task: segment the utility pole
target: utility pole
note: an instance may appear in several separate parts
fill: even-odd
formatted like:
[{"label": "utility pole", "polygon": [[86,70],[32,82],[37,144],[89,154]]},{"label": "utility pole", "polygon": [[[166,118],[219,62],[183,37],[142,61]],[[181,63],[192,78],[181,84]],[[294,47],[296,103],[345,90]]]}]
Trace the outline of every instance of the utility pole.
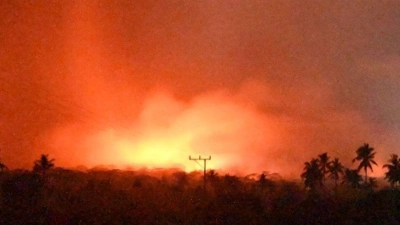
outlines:
[{"label": "utility pole", "polygon": [[203,163],[204,167],[203,165],[204,173],[203,179],[204,181],[204,191],[206,191],[206,162],[207,160],[211,160],[211,156],[210,156],[207,158],[203,158],[200,156],[197,158],[193,158],[190,156],[189,155],[189,160],[193,160],[195,161],[200,165],[197,161],[199,160],[203,160]]}]

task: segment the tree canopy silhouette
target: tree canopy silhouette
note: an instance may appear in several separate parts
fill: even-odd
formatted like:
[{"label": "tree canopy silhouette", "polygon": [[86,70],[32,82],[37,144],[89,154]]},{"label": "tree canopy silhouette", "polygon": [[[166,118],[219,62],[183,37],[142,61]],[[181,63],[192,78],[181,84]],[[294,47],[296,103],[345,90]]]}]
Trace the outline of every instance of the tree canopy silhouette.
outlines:
[{"label": "tree canopy silhouette", "polygon": [[259,175],[258,180],[257,182],[261,188],[261,190],[267,189],[265,188],[272,189],[274,186],[274,182],[270,179],[269,178],[269,173],[265,171],[264,171]]},{"label": "tree canopy silhouette", "polygon": [[370,147],[368,143],[365,143],[364,145],[358,148],[356,152],[357,154],[356,158],[353,159],[353,163],[356,161],[360,161],[360,163],[357,169],[359,171],[362,169],[364,169],[365,174],[365,178],[364,182],[367,183],[368,179],[368,177],[367,173],[368,167],[373,173],[372,164],[378,165],[377,164],[374,160],[375,155],[374,148]]},{"label": "tree canopy silhouette", "polygon": [[344,174],[342,184],[346,184],[351,187],[354,188],[360,188],[361,186],[360,182],[362,181],[362,178],[357,169],[353,170],[346,168]]},{"label": "tree canopy silhouette", "polygon": [[322,175],[322,180],[325,181],[325,176],[328,172],[329,158],[328,154],[325,151],[325,153],[318,155],[318,157],[320,168]]},{"label": "tree canopy silhouette", "polygon": [[49,160],[48,155],[42,154],[40,159],[35,161],[34,164],[33,170],[37,172],[41,172],[44,176],[48,170],[54,167],[54,163],[55,159],[50,159]]},{"label": "tree canopy silhouette", "polygon": [[399,159],[397,154],[393,154],[389,156],[392,157],[387,161],[390,163],[383,165],[383,168],[388,168],[388,170],[389,171],[385,172],[385,178],[392,186],[393,187],[398,185],[400,181],[400,159]]},{"label": "tree canopy silhouette", "polygon": [[335,187],[337,187],[337,182],[339,178],[340,175],[343,175],[343,167],[341,163],[340,163],[338,158],[336,158],[328,164],[329,177],[334,179],[335,183]]},{"label": "tree canopy silhouette", "polygon": [[314,189],[318,186],[320,186],[322,185],[322,181],[323,175],[321,169],[320,171],[320,167],[319,160],[314,158],[309,162],[305,162],[304,165],[304,171],[301,175],[301,177],[304,181],[305,186],[307,189],[307,187],[313,190]]}]

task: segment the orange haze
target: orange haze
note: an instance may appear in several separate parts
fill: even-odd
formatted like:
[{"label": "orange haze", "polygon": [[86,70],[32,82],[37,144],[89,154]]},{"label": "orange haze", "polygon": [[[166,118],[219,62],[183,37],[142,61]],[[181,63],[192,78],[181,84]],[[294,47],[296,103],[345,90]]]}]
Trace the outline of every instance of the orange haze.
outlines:
[{"label": "orange haze", "polygon": [[[279,142],[280,132],[276,123],[271,119],[261,114],[253,107],[247,105],[239,99],[222,92],[201,95],[189,102],[180,101],[166,92],[156,92],[145,101],[141,112],[137,120],[120,126],[101,124],[72,125],[56,129],[51,135],[49,146],[62,162],[72,165],[77,163],[92,166],[99,164],[114,165],[121,168],[132,166],[153,168],[162,167],[178,167],[188,171],[202,168],[193,161],[188,160],[189,154],[197,158],[199,154],[204,157],[212,156],[212,160],[208,162],[209,168],[220,169],[232,168],[239,166],[241,171],[248,172],[262,170],[276,170],[273,163],[269,163],[267,159],[276,156],[275,147]],[[75,155],[70,154],[69,149],[74,149]],[[266,152],[262,155],[257,153]],[[249,160],[254,162],[248,164]]]},{"label": "orange haze", "polygon": [[56,159],[56,165],[65,167],[107,165],[112,165],[118,168],[139,168],[178,167],[187,171],[201,169],[199,165],[188,159],[189,155],[206,157],[213,156],[207,167],[234,173],[249,173],[267,171],[298,178],[304,162],[326,151],[332,157],[339,157],[345,166],[354,167],[351,161],[357,148],[365,142],[376,148],[379,167],[375,167],[376,175],[382,175],[381,166],[393,152],[399,154],[400,118],[398,99],[400,92],[400,44],[399,33],[400,29],[399,2],[364,1],[302,2],[272,0],[268,1],[102,1],[22,1],[6,0],[0,2],[0,137],[1,159],[11,168],[31,168],[33,161],[44,152]]}]

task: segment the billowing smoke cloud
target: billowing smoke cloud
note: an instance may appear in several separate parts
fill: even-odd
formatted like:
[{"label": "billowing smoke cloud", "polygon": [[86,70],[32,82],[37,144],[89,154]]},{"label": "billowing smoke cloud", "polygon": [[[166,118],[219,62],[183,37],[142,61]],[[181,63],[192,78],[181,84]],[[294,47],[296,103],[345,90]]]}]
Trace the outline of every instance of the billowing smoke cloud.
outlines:
[{"label": "billowing smoke cloud", "polygon": [[[93,166],[99,163],[125,166],[168,167],[175,166],[187,169],[199,169],[197,164],[188,160],[189,154],[196,158],[199,154],[204,157],[213,156],[209,166],[219,169],[224,169],[228,167],[235,167],[244,163],[249,164],[244,168],[247,172],[262,167],[268,168],[272,165],[260,165],[260,159],[267,157],[274,158],[278,155],[274,149],[278,142],[277,127],[274,121],[262,114],[252,107],[225,93],[208,93],[198,96],[189,102],[183,102],[164,92],[156,92],[144,102],[143,109],[137,119],[122,126],[109,125],[97,126],[92,129],[88,127],[82,130],[82,126],[63,127],[57,130],[50,142],[54,150],[58,149],[64,158],[70,158],[68,148],[86,155],[80,159],[82,164]],[[262,156],[259,152],[265,152]],[[70,161],[76,163],[76,159]]]},{"label": "billowing smoke cloud", "polygon": [[180,167],[190,170],[199,168],[194,162],[187,160],[189,155],[211,155],[210,167],[245,173],[267,171],[298,177],[304,162],[326,151],[333,157],[339,157],[346,166],[350,166],[355,150],[366,141],[376,148],[378,163],[384,162],[390,153],[396,153],[400,147],[396,139],[400,134],[400,107],[397,101],[400,91],[399,69],[400,61],[400,27],[399,3],[395,1],[336,1],[331,3],[306,1],[299,4],[282,1],[221,2],[209,1],[156,2],[152,1],[98,1],[89,2],[5,1],[0,2],[0,25],[2,32],[0,39],[0,135],[1,159],[11,167],[31,167],[33,160],[43,153],[49,153],[60,166],[111,164],[121,167]]}]

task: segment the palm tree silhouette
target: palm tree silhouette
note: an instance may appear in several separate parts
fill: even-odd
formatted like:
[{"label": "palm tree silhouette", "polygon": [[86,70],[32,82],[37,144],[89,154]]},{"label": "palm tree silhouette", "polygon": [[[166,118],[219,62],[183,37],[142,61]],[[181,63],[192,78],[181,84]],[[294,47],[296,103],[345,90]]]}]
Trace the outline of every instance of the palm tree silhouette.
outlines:
[{"label": "palm tree silhouette", "polygon": [[397,154],[393,154],[389,156],[392,157],[388,160],[389,164],[387,164],[383,165],[383,168],[388,168],[388,170],[385,174],[385,179],[390,183],[392,187],[397,186],[397,185],[400,181],[400,159],[399,159]]},{"label": "palm tree silhouette", "polygon": [[365,143],[363,146],[359,147],[357,151],[356,150],[357,156],[357,157],[353,159],[353,163],[356,161],[360,161],[360,163],[357,169],[359,171],[363,168],[365,172],[365,178],[364,182],[367,183],[368,181],[367,170],[369,167],[372,172],[373,172],[372,166],[371,163],[377,165],[377,164],[374,160],[375,155],[374,148],[370,147],[368,143]]},{"label": "palm tree silhouette", "polygon": [[329,157],[327,153],[322,153],[324,154],[318,155],[319,162],[320,168],[320,169],[322,173],[322,178],[324,182],[325,180],[325,175],[327,174],[328,170],[329,161]]},{"label": "palm tree silhouette", "polygon": [[306,188],[309,187],[310,189],[314,189],[318,186],[317,185],[321,186],[322,185],[322,181],[323,175],[321,169],[320,171],[320,167],[319,160],[314,158],[309,162],[305,162],[304,165],[304,171],[301,175],[301,178],[304,179],[304,183]]},{"label": "palm tree silhouette", "polygon": [[44,176],[48,170],[54,167],[54,163],[53,163],[55,159],[53,159],[49,160],[48,155],[42,154],[40,159],[35,161],[33,170],[36,171],[41,172],[43,175]]},{"label": "palm tree silhouette", "polygon": [[346,168],[344,174],[342,184],[346,184],[354,188],[358,188],[362,185],[359,183],[362,181],[362,177],[361,176],[358,172],[360,171],[358,170],[351,170]]},{"label": "palm tree silhouette", "polygon": [[340,163],[338,158],[336,158],[328,164],[329,177],[333,178],[335,182],[335,189],[337,186],[337,182],[339,178],[339,176],[343,174],[343,167],[341,163]]}]

